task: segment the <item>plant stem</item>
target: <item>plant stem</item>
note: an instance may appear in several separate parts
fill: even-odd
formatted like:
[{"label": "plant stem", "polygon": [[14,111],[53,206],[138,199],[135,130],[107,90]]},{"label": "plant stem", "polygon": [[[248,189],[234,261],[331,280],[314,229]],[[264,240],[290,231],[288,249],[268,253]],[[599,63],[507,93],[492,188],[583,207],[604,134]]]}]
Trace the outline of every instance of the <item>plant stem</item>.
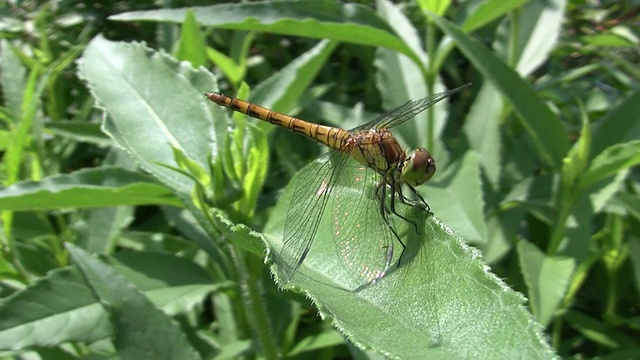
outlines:
[{"label": "plant stem", "polygon": [[256,337],[262,348],[266,359],[276,359],[280,358],[279,353],[272,329],[262,296],[263,289],[259,276],[262,263],[252,264],[259,258],[249,255],[248,260],[244,255],[243,251],[233,246],[235,264],[239,274],[239,284],[241,296],[245,307],[245,313],[249,322],[252,327]]}]

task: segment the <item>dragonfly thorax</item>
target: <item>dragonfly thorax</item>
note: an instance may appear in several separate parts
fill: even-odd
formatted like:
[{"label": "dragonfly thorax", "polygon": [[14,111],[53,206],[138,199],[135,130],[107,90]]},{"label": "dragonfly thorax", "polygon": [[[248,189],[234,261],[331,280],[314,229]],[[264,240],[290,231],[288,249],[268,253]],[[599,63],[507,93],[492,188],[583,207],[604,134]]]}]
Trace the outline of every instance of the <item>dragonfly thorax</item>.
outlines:
[{"label": "dragonfly thorax", "polygon": [[345,142],[342,150],[347,152],[358,162],[373,169],[385,177],[394,176],[393,172],[398,172],[399,167],[405,160],[406,156],[406,152],[391,133],[386,129],[374,129],[370,130],[365,130],[353,133]]},{"label": "dragonfly thorax", "polygon": [[411,186],[415,187],[429,180],[434,174],[436,170],[435,160],[433,158],[427,150],[423,148],[418,148],[410,153],[408,157],[404,161],[401,171],[401,179]]}]

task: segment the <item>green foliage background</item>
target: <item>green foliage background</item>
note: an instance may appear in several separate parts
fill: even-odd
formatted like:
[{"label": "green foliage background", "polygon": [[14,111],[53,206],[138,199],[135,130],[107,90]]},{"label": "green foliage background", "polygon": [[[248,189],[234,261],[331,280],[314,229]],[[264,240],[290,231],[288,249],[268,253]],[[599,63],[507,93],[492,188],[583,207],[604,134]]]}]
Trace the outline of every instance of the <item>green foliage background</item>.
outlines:
[{"label": "green foliage background", "polygon": [[[640,161],[639,8],[634,2],[549,0],[380,2],[284,1],[203,4],[196,1],[173,2],[160,8],[153,2],[26,2],[7,4],[0,21],[0,155],[1,286],[0,347],[7,356],[37,356],[42,359],[93,357],[149,358],[439,358],[632,358],[640,352],[640,301],[639,178],[636,166]],[[434,179],[420,188],[436,215],[423,220],[419,234],[403,231],[409,260],[375,284],[355,292],[335,250],[328,219],[322,219],[318,237],[298,276],[283,292],[269,253],[282,247],[282,229],[296,176],[324,150],[312,141],[213,105],[201,93],[218,90],[311,121],[349,129],[408,101],[470,82],[474,85],[393,131],[405,146],[427,146],[439,166]]]}]

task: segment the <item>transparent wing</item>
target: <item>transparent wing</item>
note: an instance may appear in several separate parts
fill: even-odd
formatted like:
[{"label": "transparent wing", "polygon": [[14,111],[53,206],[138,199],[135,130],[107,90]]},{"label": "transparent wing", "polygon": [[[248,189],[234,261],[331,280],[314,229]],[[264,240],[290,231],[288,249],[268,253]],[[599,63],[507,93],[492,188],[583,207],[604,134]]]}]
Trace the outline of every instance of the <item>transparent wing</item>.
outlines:
[{"label": "transparent wing", "polygon": [[393,263],[395,236],[381,215],[381,205],[377,190],[381,176],[372,169],[362,165],[350,158],[337,177],[333,196],[332,215],[333,233],[337,248],[347,272],[361,285],[371,284],[383,276]]},{"label": "transparent wing", "polygon": [[347,154],[337,151],[332,151],[320,157],[302,169],[295,179],[296,183],[293,195],[288,208],[285,221],[283,247],[281,251],[275,255],[279,274],[286,284],[290,281],[305,259],[315,237],[329,198],[334,188],[336,178],[348,158]]},{"label": "transparent wing", "polygon": [[467,84],[457,88],[443,92],[437,93],[421,99],[409,101],[403,105],[379,116],[373,120],[365,124],[350,130],[350,132],[367,129],[375,129],[392,128],[401,124],[411,119],[430,107],[442,100],[456,93],[461,91],[472,84]]}]

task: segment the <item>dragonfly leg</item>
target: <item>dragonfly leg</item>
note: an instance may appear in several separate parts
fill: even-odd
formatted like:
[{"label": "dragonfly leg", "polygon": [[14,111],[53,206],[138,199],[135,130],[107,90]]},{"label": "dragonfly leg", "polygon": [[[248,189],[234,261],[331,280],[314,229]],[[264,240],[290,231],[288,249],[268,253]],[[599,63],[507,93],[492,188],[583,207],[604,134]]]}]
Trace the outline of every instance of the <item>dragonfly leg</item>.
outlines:
[{"label": "dragonfly leg", "polygon": [[416,233],[419,233],[418,226],[415,222],[400,214],[396,211],[395,206],[395,195],[397,194],[401,202],[408,205],[413,206],[412,203],[408,202],[404,196],[401,189],[401,185],[394,183],[390,185],[392,189],[392,195],[390,200],[390,204],[391,212],[395,215],[408,222],[414,225]]},{"label": "dragonfly leg", "polygon": [[[401,196],[402,202],[409,205],[422,210],[426,210],[427,213],[431,214],[430,207],[428,204],[420,194],[415,188],[407,184],[407,186],[416,197],[418,198],[421,205],[419,205],[407,198],[402,195]],[[400,192],[401,194],[401,189]]]},{"label": "dragonfly leg", "polygon": [[[400,244],[402,248],[398,262],[399,265],[401,260],[406,248],[405,244],[403,243],[393,226],[390,224],[388,216],[388,211],[386,207],[386,182],[382,181],[378,186],[377,190],[380,197],[380,213],[384,221],[389,228],[392,232]],[[393,247],[389,246],[387,253],[386,266],[389,267],[393,259]],[[395,215],[400,215],[394,212],[393,212]],[[405,217],[399,216],[403,218]]]}]

